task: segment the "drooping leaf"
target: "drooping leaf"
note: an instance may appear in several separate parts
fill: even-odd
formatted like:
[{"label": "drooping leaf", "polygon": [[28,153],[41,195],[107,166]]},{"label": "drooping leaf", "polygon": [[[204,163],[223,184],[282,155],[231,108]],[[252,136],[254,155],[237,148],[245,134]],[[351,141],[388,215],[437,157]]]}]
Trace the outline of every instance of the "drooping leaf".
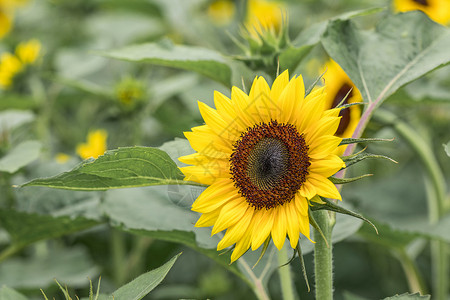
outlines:
[{"label": "drooping leaf", "polygon": [[126,147],[108,151],[102,156],[95,160],[88,160],[82,163],[70,171],[62,173],[53,177],[33,180],[22,185],[22,187],[27,186],[42,186],[54,188],[77,190],[102,190],[123,188],[149,186],[153,185],[190,184],[183,180],[184,176],[167,154],[160,149],[148,147]]},{"label": "drooping leaf", "polygon": [[[10,287],[19,289],[33,289],[46,288],[54,284],[55,277],[62,283],[74,288],[82,287],[86,286],[88,277],[92,278],[98,276],[100,269],[92,260],[88,251],[84,248],[76,246],[67,248],[53,247],[48,247],[47,252],[40,255],[34,255],[27,257],[16,256],[8,259],[0,264],[0,282]],[[48,298],[53,300],[53,297]]]},{"label": "drooping leaf", "polygon": [[362,94],[364,101],[380,103],[399,88],[433,70],[450,62],[450,54],[447,50],[450,46],[450,30],[433,22],[422,12],[415,11],[388,16],[380,21],[374,31],[359,30],[351,20],[336,20],[329,23],[321,41],[326,51],[344,70]]},{"label": "drooping leaf", "polygon": [[157,65],[179,68],[192,71],[197,72],[230,87],[231,74],[231,70],[227,63],[226,59],[220,54],[212,50],[199,47],[179,45],[174,45],[167,41],[162,41],[157,43],[149,43],[129,46],[124,48],[99,52],[99,54],[107,57],[135,62],[145,62]]},{"label": "drooping leaf", "polygon": [[0,300],[27,300],[27,297],[13,289],[5,285],[4,284],[1,288],[0,286]]},{"label": "drooping leaf", "polygon": [[0,160],[0,171],[4,172],[13,173],[17,171],[21,168],[27,165],[33,161],[38,158],[42,147],[41,143],[37,141],[26,141],[21,143],[12,149],[4,156]]},{"label": "drooping leaf", "polygon": [[21,212],[13,210],[4,209],[0,209],[0,223],[5,230],[7,230],[11,237],[13,246],[18,247],[22,247],[37,241],[44,239],[54,238],[71,233],[86,229],[99,224],[98,222],[80,217],[72,218],[66,216],[58,217],[54,217],[47,215],[41,215],[30,213]]},{"label": "drooping leaf", "polygon": [[132,281],[116,290],[109,298],[111,300],[139,300],[141,299],[153,290],[156,286],[160,284],[172,267],[178,258],[181,254],[175,256],[166,263],[160,267],[141,275]]}]

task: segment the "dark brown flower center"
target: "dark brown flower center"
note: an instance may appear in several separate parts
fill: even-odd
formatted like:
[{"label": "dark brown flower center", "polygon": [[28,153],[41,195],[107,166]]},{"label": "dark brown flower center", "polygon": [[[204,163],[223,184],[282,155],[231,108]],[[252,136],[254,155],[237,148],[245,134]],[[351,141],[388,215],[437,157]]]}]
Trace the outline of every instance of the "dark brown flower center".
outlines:
[{"label": "dark brown flower center", "polygon": [[240,194],[246,199],[248,203],[258,209],[264,208],[269,209],[291,201],[306,179],[310,164],[308,154],[308,148],[303,137],[292,124],[278,124],[275,120],[269,123],[261,123],[249,128],[243,133],[235,144],[230,160],[230,171],[235,185],[238,189]]},{"label": "dark brown flower center", "polygon": [[429,6],[429,4],[427,0],[412,0],[415,2],[421,5],[425,6]]},{"label": "dark brown flower center", "polygon": [[[352,97],[353,91],[351,85],[344,83],[335,95],[331,108],[334,108],[338,106],[345,97],[343,104],[347,104],[349,99]],[[346,109],[341,109],[340,112],[339,116],[341,116],[342,117],[340,121],[339,126],[335,134],[337,136],[342,136],[345,131],[347,128],[350,122],[350,112],[349,108],[344,108]]]}]

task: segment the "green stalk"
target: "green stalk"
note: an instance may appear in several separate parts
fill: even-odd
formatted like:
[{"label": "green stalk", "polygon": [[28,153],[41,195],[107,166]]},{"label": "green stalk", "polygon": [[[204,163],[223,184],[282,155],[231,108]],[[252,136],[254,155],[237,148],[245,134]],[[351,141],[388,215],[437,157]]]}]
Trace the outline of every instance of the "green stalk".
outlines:
[{"label": "green stalk", "polygon": [[[375,114],[375,118],[392,126],[416,153],[426,171],[427,181],[430,187],[427,198],[429,211],[429,220],[431,224],[436,224],[445,213],[446,191],[446,187],[445,180],[438,163],[436,160],[432,150],[424,139],[412,128],[407,124],[398,119],[396,115],[384,110],[378,109]],[[449,288],[449,280],[448,276],[449,268],[449,262],[447,252],[448,247],[443,241],[431,241],[432,268],[433,280],[433,293],[434,299],[441,300],[447,299],[447,295]]]},{"label": "green stalk", "polygon": [[[293,280],[291,275],[290,264],[286,265],[278,268],[278,271],[281,285],[282,295],[282,299],[285,300],[293,300],[295,299],[294,295],[295,295],[294,291]],[[280,266],[285,264],[289,259],[287,253],[286,247],[283,247],[278,253],[278,263]]]},{"label": "green stalk", "polygon": [[320,210],[313,212],[316,221],[328,242],[328,245],[318,231],[314,229],[314,238],[316,242],[314,249],[315,279],[315,298],[322,300],[333,300],[333,271],[332,250],[331,235],[334,222],[332,216],[329,214],[335,214],[324,210]]},{"label": "green stalk", "polygon": [[416,293],[418,292],[423,295],[427,294],[426,286],[423,278],[421,274],[418,269],[418,268],[413,259],[408,255],[404,249],[396,249],[395,252],[402,266],[404,271],[407,278],[409,288],[412,293]]},{"label": "green stalk", "polygon": [[114,275],[114,280],[116,285],[119,286],[123,285],[125,283],[127,274],[126,271],[125,257],[126,253],[125,244],[125,238],[124,233],[116,229],[112,228],[111,231],[111,238],[112,260],[113,269],[112,271]]}]

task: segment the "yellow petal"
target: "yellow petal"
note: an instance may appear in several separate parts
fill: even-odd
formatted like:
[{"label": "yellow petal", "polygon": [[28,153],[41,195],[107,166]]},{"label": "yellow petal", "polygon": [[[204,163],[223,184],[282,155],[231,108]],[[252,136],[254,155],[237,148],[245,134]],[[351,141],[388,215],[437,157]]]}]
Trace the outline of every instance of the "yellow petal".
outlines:
[{"label": "yellow petal", "polygon": [[286,70],[276,78],[273,83],[272,86],[270,93],[270,98],[273,99],[279,99],[282,93],[288,84],[289,82],[289,74],[288,70]]},{"label": "yellow petal", "polygon": [[240,132],[245,130],[246,126],[244,123],[238,116],[231,100],[227,97],[218,91],[214,91],[214,103],[218,113],[224,120],[228,125],[228,127],[232,130]]},{"label": "yellow petal", "polygon": [[330,180],[323,176],[318,174],[309,174],[307,180],[311,182],[312,185],[314,185],[318,195],[328,198],[341,200],[342,199],[340,194],[336,187]]},{"label": "yellow petal", "polygon": [[328,156],[330,154],[336,149],[342,140],[341,138],[334,136],[322,136],[311,143],[309,146],[308,156],[312,159],[321,159]]},{"label": "yellow petal", "polygon": [[212,230],[212,235],[213,235],[233,225],[242,218],[248,207],[249,206],[245,199],[241,197],[235,199],[230,201],[222,207],[218,218]]},{"label": "yellow petal", "polygon": [[212,157],[221,158],[228,158],[232,151],[232,144],[229,140],[218,137],[207,125],[205,125],[192,128],[192,132],[184,132],[185,137],[187,138],[190,144],[193,149],[201,154]]},{"label": "yellow petal", "polygon": [[231,259],[231,263],[233,263],[235,261],[240,257],[249,249],[251,241],[251,237],[250,226],[249,229],[243,236],[236,244],[234,251],[232,252]]},{"label": "yellow petal", "polygon": [[195,227],[206,227],[213,226],[215,223],[219,215],[220,211],[220,208],[209,213],[202,214],[198,220],[195,225]]},{"label": "yellow petal", "polygon": [[298,192],[295,196],[294,200],[297,210],[301,216],[308,216],[308,202],[305,197],[301,196]]},{"label": "yellow petal", "polygon": [[239,132],[235,130],[237,128],[230,128],[228,123],[226,123],[216,110],[212,108],[201,102],[198,102],[200,112],[205,122],[218,137],[229,140],[232,143],[239,137]]},{"label": "yellow petal", "polygon": [[267,209],[269,210],[264,210],[264,213],[260,220],[260,222],[254,227],[252,235],[252,250],[256,250],[265,241],[269,235],[273,226],[274,220],[274,210],[272,209]]},{"label": "yellow petal", "polygon": [[272,234],[272,238],[273,242],[279,251],[282,248],[285,242],[286,238],[286,227],[287,219],[285,214],[285,210],[282,206],[278,206],[275,210],[275,214],[273,226],[271,236]]},{"label": "yellow petal", "polygon": [[218,244],[217,249],[219,251],[232,245],[239,241],[248,230],[248,227],[250,223],[255,210],[252,206],[249,206],[245,213],[239,221],[234,225],[227,229],[226,233],[222,239]]},{"label": "yellow petal", "polygon": [[306,180],[302,185],[299,191],[299,192],[301,196],[306,198],[309,199],[313,197],[317,194],[315,188],[310,181],[309,182],[307,177]]},{"label": "yellow petal", "polygon": [[292,201],[284,206],[287,219],[287,232],[289,236],[291,247],[294,248],[297,246],[299,238],[299,217],[296,210],[295,205]]},{"label": "yellow petal", "polygon": [[229,179],[218,179],[217,182],[205,189],[195,201],[193,204],[191,209],[194,211],[204,213],[208,213],[218,208],[228,202],[240,196],[237,192],[234,186],[232,181]]},{"label": "yellow petal", "polygon": [[336,155],[332,154],[329,155],[321,159],[315,160],[317,159],[311,159],[310,162],[311,164],[309,168],[309,172],[319,174],[327,178],[333,175],[337,172],[342,168],[345,167],[345,163],[343,162],[341,158]]},{"label": "yellow petal", "polygon": [[307,144],[311,144],[314,140],[322,136],[327,135],[334,135],[336,132],[339,126],[340,122],[340,118],[336,117],[322,117],[315,125],[310,127],[310,128],[314,130],[305,130],[305,140]]}]

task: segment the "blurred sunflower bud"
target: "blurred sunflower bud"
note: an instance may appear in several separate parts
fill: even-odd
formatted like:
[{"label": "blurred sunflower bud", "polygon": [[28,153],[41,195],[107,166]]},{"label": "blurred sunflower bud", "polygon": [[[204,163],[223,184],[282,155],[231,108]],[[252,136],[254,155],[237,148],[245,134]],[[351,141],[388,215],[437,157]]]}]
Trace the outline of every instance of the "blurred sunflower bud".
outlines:
[{"label": "blurred sunflower bud", "polygon": [[123,112],[131,112],[135,110],[140,108],[143,101],[145,97],[145,91],[144,84],[140,81],[134,78],[130,77],[125,77],[118,83],[115,89],[115,94],[118,101],[120,107]]},{"label": "blurred sunflower bud", "polygon": [[234,2],[230,0],[215,0],[208,6],[207,13],[211,21],[215,24],[219,26],[224,26],[229,24],[233,20],[235,13],[236,8]]},{"label": "blurred sunflower bud", "polygon": [[247,42],[249,47],[240,45],[245,54],[245,57],[237,57],[237,59],[244,61],[250,68],[263,70],[271,74],[276,73],[278,62],[278,58],[281,53],[289,47],[290,43],[288,35],[288,28],[286,19],[283,15],[284,5],[279,2],[260,0],[249,0],[248,5],[247,14],[242,35]]}]

